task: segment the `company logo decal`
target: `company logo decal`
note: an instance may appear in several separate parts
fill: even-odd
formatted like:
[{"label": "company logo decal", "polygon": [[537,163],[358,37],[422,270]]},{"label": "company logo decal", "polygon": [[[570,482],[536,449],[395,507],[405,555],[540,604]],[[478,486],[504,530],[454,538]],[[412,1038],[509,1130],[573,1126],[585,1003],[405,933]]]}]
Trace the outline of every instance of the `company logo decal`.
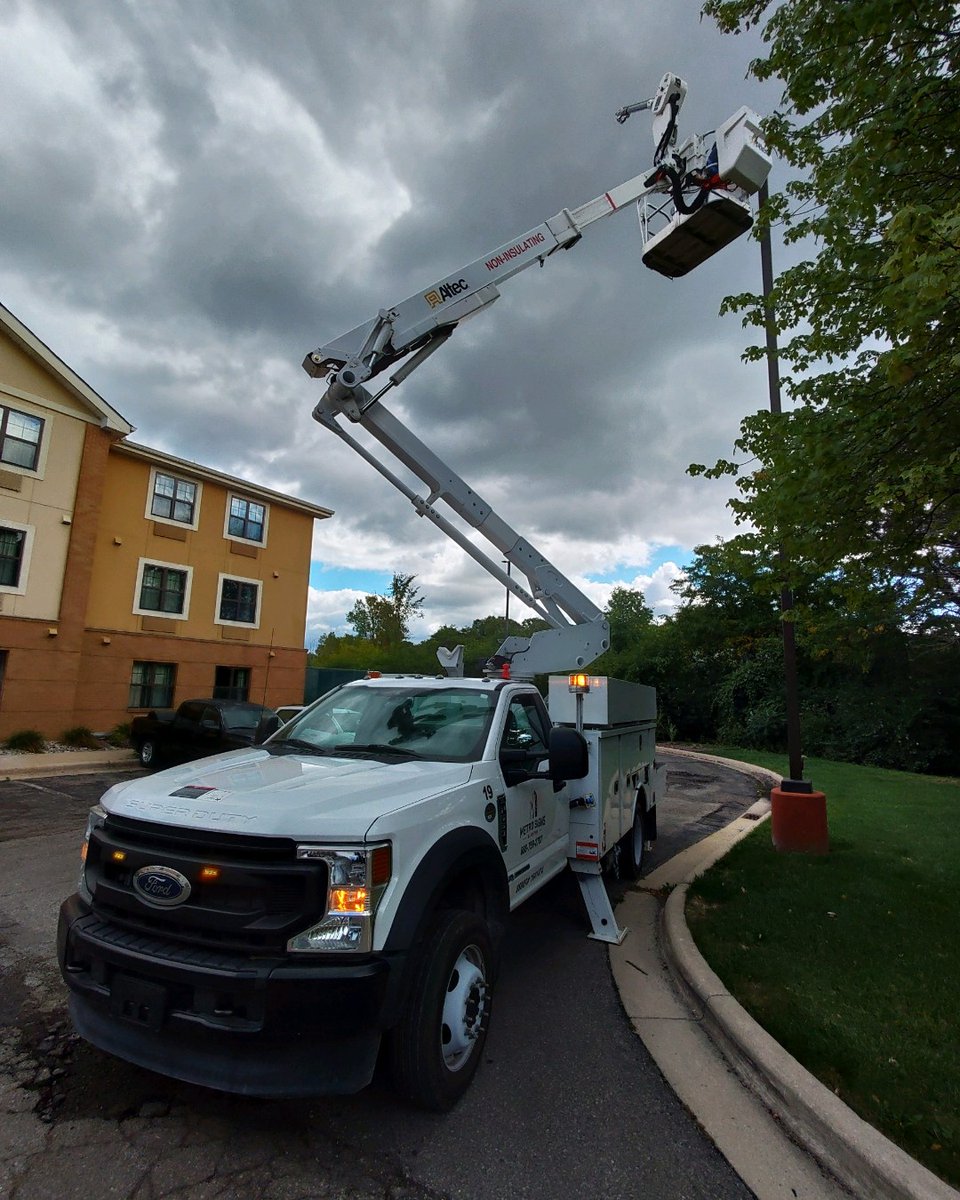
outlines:
[{"label": "company logo decal", "polygon": [[184,875],[172,868],[160,865],[148,865],[137,870],[133,877],[133,889],[145,903],[158,907],[172,907],[184,903],[191,895],[191,886],[189,881]]},{"label": "company logo decal", "polygon": [[442,284],[437,288],[423,295],[432,310],[441,306],[448,300],[468,290],[470,284],[462,278]]}]

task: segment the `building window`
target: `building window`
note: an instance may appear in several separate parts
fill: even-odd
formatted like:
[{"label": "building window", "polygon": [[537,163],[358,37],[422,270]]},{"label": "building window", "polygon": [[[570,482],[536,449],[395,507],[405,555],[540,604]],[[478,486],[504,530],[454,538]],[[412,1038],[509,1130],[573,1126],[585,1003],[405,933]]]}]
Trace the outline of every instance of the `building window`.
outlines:
[{"label": "building window", "polygon": [[134,602],[134,613],[141,615],[152,615],[157,614],[176,619],[186,619],[188,614],[192,579],[192,568],[183,565],[155,561],[141,558],[139,566]]},{"label": "building window", "polygon": [[215,670],[215,681],[213,693],[213,699],[241,701],[245,702],[249,699],[250,676],[250,669],[245,667],[217,666]]},{"label": "building window", "polygon": [[230,496],[227,528],[227,536],[262,544],[265,540],[265,525],[266,509],[265,505],[237,496]]},{"label": "building window", "polygon": [[25,530],[17,528],[0,527],[0,586],[19,588],[26,537]]},{"label": "building window", "polygon": [[0,405],[0,459],[3,463],[35,471],[38,463],[41,439],[44,424],[43,419]]},{"label": "building window", "polygon": [[194,482],[157,471],[154,475],[152,498],[150,508],[151,515],[163,519],[195,527],[197,502],[198,485]]},{"label": "building window", "polygon": [[260,585],[258,581],[234,578],[221,575],[218,612],[218,623],[224,623],[257,626],[259,622]]},{"label": "building window", "polygon": [[172,663],[161,663],[134,661],[131,679],[128,708],[135,709],[170,708],[173,702],[176,665]]},{"label": "building window", "polygon": [[34,527],[8,521],[0,526],[0,593],[23,595],[26,590],[34,533]]},{"label": "building window", "polygon": [[142,579],[139,604],[142,609],[159,612],[179,614],[183,614],[187,571],[149,564],[144,567]]}]

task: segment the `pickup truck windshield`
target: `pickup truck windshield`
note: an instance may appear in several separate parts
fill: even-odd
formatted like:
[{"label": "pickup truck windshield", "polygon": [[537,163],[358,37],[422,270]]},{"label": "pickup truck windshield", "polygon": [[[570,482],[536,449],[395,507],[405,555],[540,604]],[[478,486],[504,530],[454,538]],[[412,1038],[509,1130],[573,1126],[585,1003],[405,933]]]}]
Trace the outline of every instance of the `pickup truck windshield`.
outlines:
[{"label": "pickup truck windshield", "polygon": [[494,711],[494,695],[458,687],[418,689],[403,686],[367,688],[346,685],[285,726],[269,740],[265,748],[281,749],[286,741],[300,749],[308,745],[322,751],[349,753],[353,745],[359,751],[375,747],[380,751],[431,760],[462,762],[477,760],[483,750]]}]

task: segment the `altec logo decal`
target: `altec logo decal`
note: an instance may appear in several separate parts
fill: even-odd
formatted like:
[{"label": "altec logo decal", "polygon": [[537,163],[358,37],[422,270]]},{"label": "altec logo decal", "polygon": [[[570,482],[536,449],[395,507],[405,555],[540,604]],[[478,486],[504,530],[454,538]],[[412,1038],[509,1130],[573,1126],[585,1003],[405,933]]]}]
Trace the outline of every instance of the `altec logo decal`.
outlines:
[{"label": "altec logo decal", "polygon": [[469,286],[466,280],[463,278],[445,283],[425,294],[424,298],[432,309],[439,307],[448,300],[466,291]]},{"label": "altec logo decal", "polygon": [[541,233],[535,233],[526,238],[523,242],[507,247],[492,258],[486,261],[486,268],[490,271],[496,270],[509,261],[523,255],[532,248],[545,242],[545,235]]}]

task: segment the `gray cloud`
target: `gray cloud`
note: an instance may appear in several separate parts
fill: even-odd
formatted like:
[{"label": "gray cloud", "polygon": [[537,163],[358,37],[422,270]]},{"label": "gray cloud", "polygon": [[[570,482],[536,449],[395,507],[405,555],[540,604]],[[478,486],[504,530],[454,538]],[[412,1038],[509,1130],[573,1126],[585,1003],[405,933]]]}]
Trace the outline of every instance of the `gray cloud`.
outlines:
[{"label": "gray cloud", "polygon": [[[743,78],[757,42],[720,36],[692,1],[612,0],[601,6],[454,0],[414,0],[391,6],[323,0],[141,4],[130,0],[20,0],[0,15],[0,159],[4,175],[0,281],[4,302],[138,427],[137,439],[335,507],[337,516],[317,531],[317,550],[328,564],[418,572],[432,625],[498,610],[501,592],[368,468],[309,419],[319,389],[299,368],[305,352],[558,212],[577,205],[648,167],[653,143],[645,114],[617,127],[614,110],[653,91],[665,69],[677,70],[690,84],[681,130],[707,130],[743,103],[769,110],[777,94]],[[743,240],[684,280],[669,282],[643,269],[635,216],[626,213],[592,228],[579,246],[508,283],[494,308],[468,325],[388,402],[523,533],[574,574],[622,565],[624,582],[646,577],[644,555],[656,544],[692,545],[730,531],[725,485],[690,480],[685,465],[728,453],[741,415],[764,404],[764,376],[738,359],[747,338],[735,320],[716,318],[722,295],[758,285],[757,246]],[[313,632],[330,622],[329,604],[317,600]]]}]

